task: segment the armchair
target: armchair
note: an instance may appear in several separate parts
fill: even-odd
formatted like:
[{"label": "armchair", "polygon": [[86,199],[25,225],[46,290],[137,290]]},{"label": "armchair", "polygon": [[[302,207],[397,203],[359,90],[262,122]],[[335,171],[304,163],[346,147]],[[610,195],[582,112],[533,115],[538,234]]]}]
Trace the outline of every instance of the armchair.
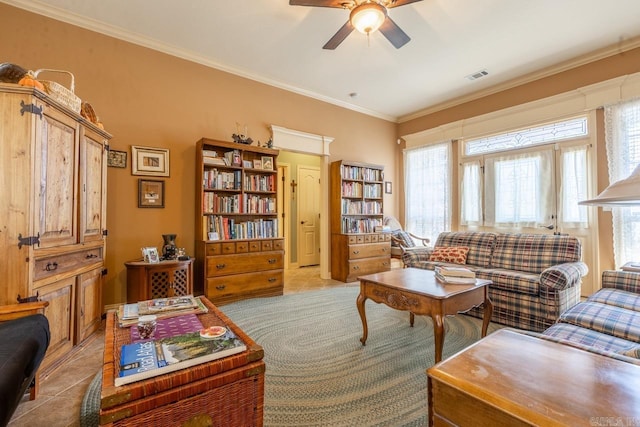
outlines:
[{"label": "armchair", "polygon": [[37,370],[44,357],[50,341],[50,333],[48,319],[42,314],[49,303],[45,300],[18,304],[0,306],[0,401],[4,402],[0,407],[0,427],[8,424],[14,412],[30,385],[30,400],[35,399],[37,392]]},{"label": "armchair", "polygon": [[403,230],[398,220],[395,217],[389,216],[384,218],[383,225],[388,226],[391,233],[391,258],[402,258],[403,253],[408,250],[412,251],[415,250],[427,249],[430,239],[416,235],[412,233]]}]

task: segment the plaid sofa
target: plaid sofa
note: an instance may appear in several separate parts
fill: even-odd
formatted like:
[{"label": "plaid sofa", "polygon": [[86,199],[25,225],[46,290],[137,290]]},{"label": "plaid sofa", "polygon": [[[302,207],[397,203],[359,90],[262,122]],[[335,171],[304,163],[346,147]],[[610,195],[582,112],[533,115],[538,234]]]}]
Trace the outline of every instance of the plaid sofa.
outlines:
[{"label": "plaid sofa", "polygon": [[[562,314],[580,301],[581,279],[588,271],[587,265],[581,262],[581,245],[577,238],[569,236],[480,232],[444,232],[439,235],[433,248],[459,246],[469,247],[465,267],[475,271],[478,278],[491,280],[489,295],[493,303],[492,321],[516,328],[530,331],[541,332],[553,325]],[[428,261],[432,248],[419,251],[405,252],[402,259],[406,267],[433,269],[438,265],[447,265],[447,263]],[[484,307],[480,306],[473,309],[467,313],[477,317],[482,317]]]},{"label": "plaid sofa", "polygon": [[582,302],[569,309],[561,315],[557,323],[545,330],[540,337],[640,365],[640,273],[621,271],[605,270],[602,276],[602,288]]}]

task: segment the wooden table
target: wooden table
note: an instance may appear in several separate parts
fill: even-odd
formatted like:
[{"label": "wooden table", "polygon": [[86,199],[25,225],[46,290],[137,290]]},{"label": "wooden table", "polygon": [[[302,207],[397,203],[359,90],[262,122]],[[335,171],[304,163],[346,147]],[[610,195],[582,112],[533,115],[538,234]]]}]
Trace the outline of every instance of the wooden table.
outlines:
[{"label": "wooden table", "polygon": [[149,263],[141,260],[129,261],[125,263],[127,270],[127,302],[132,303],[145,300],[192,294],[193,294],[193,266],[194,258],[184,260],[164,260],[157,263]]},{"label": "wooden table", "polygon": [[210,312],[198,316],[204,327],[223,325],[231,330],[245,343],[247,350],[241,353],[204,363],[188,368],[117,387],[114,384],[114,378],[119,375],[121,346],[131,342],[130,328],[118,328],[114,311],[108,312],[105,333],[105,343],[101,394],[100,425],[114,426],[181,425],[219,425],[243,427],[263,425],[264,386],[265,364],[263,360],[264,350],[208,300],[202,298]]},{"label": "wooden table", "polygon": [[442,352],[444,341],[444,316],[466,311],[481,304],[485,304],[483,317],[482,336],[486,336],[488,326],[491,318],[493,307],[488,295],[488,286],[492,281],[477,279],[475,284],[445,284],[437,280],[434,271],[414,268],[406,268],[363,276],[358,278],[360,282],[360,293],[357,299],[357,306],[363,325],[363,336],[360,341],[365,345],[368,333],[365,309],[365,302],[368,298],[378,303],[383,303],[391,308],[410,312],[410,323],[413,327],[415,314],[432,316],[435,340],[435,363],[439,362],[442,358]]},{"label": "wooden table", "polygon": [[429,426],[451,425],[480,427],[485,426],[625,426],[640,425],[640,366],[508,330],[500,330],[428,370]]}]

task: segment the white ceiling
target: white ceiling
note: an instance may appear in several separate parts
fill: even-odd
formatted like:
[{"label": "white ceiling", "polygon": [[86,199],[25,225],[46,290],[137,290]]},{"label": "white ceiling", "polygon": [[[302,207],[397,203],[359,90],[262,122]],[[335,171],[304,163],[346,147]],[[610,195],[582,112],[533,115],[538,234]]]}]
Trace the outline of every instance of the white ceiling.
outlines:
[{"label": "white ceiling", "polygon": [[[640,45],[640,0],[428,0],[390,9],[389,16],[413,39],[398,51],[379,32],[367,37],[355,31],[335,50],[322,50],[323,46],[348,19],[349,12],[341,9],[293,6],[282,0],[0,0],[44,15],[259,81],[392,121],[403,121],[449,101],[488,91],[519,78],[603,49],[621,49]],[[471,82],[466,76],[485,69],[489,75]]]}]

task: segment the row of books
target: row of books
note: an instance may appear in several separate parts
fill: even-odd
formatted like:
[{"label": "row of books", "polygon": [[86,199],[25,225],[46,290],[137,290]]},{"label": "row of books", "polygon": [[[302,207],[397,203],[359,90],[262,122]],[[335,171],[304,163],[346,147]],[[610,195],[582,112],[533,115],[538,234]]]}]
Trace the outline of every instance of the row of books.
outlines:
[{"label": "row of books", "polygon": [[355,197],[376,198],[382,198],[383,195],[382,190],[382,184],[363,184],[356,182],[342,182],[342,197]]},{"label": "row of books", "polygon": [[275,191],[275,185],[276,179],[275,175],[271,174],[269,175],[246,175],[244,182],[244,191]]},{"label": "row of books", "polygon": [[276,197],[264,197],[256,195],[242,194],[231,195],[227,196],[214,193],[205,193],[203,196],[203,211],[210,214],[217,213],[237,213],[260,214],[276,213]]},{"label": "row of books", "polygon": [[444,283],[451,284],[476,284],[476,276],[475,272],[463,267],[437,266],[434,271],[437,279]]},{"label": "row of books", "polygon": [[240,190],[241,176],[241,171],[225,172],[214,169],[209,170],[205,170],[203,174],[203,189]]},{"label": "row of books", "polygon": [[382,219],[368,218],[357,219],[349,218],[342,218],[342,233],[374,233],[377,227],[382,225]]},{"label": "row of books", "polygon": [[278,237],[278,219],[259,219],[248,221],[237,222],[234,218],[230,218],[216,215],[208,217],[207,222],[207,231],[218,233],[220,240],[247,239],[270,238]]},{"label": "row of books", "polygon": [[370,214],[381,214],[383,208],[381,202],[375,201],[354,201],[346,199],[342,199],[342,213],[347,215]]},{"label": "row of books", "polygon": [[383,181],[384,174],[382,170],[355,166],[341,165],[341,175],[343,179],[349,179],[371,181]]}]

